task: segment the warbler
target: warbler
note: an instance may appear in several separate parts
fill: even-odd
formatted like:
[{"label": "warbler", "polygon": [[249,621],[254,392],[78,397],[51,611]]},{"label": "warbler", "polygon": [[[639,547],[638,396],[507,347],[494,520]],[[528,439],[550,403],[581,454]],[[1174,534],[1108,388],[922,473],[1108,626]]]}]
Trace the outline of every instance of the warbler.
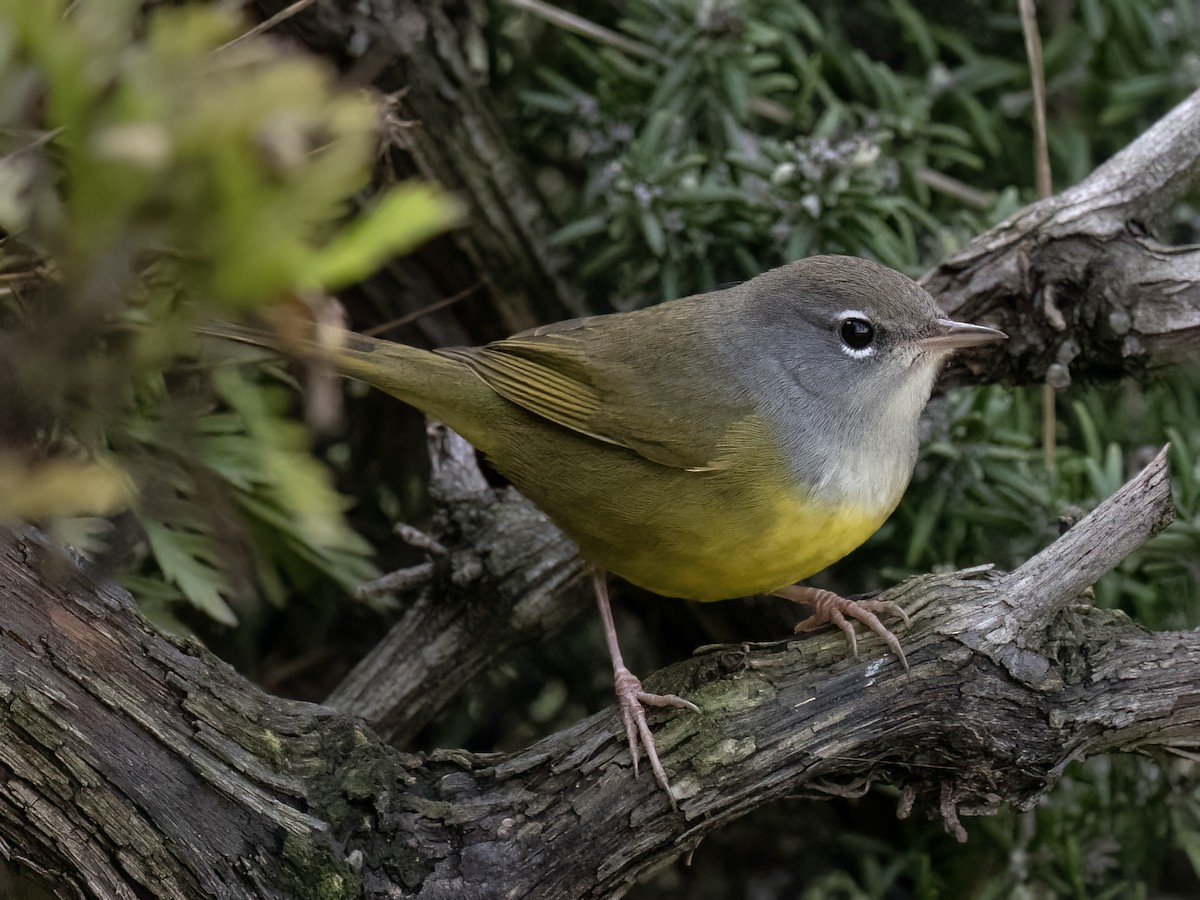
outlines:
[{"label": "warbler", "polygon": [[[797,625],[800,632],[831,622],[842,628],[855,650],[853,618],[882,636],[907,668],[901,645],[875,614],[903,612],[886,601],[855,601],[796,585],[863,543],[895,509],[911,477],[918,452],[918,422],[943,361],[956,350],[1006,339],[1000,330],[946,319],[925,290],[904,275],[872,261],[844,256],[816,256],[788,264],[734,286],[633,311],[570,320],[536,328],[483,346],[431,350],[353,334],[336,343],[305,342],[302,352],[328,360],[343,374],[370,384],[437,418],[463,436],[570,537],[595,569],[594,586],[612,660],[618,698],[636,776],[640,742],[658,782],[671,795],[645,716],[645,705],[698,709],[682,697],[647,693],[621,659],[607,594],[605,570],[660,595],[710,601],[768,592],[815,606],[816,614]],[[277,347],[279,337],[225,325],[212,330],[228,337]]]}]

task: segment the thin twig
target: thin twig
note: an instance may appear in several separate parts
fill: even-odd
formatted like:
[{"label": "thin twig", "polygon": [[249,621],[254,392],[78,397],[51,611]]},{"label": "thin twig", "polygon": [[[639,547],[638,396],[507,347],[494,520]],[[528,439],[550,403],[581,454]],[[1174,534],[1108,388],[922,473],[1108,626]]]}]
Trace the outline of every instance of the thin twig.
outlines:
[{"label": "thin twig", "polygon": [[[1034,149],[1035,183],[1038,199],[1047,199],[1051,194],[1051,173],[1047,138],[1045,85],[1043,56],[1034,0],[1017,0],[1027,55],[1029,62],[1034,112]],[[1043,413],[1042,418],[1042,434],[1045,466],[1049,470],[1054,470],[1056,454],[1056,437],[1055,390],[1048,382],[1042,388]]]},{"label": "thin twig", "polygon": [[634,56],[646,59],[661,61],[661,56],[657,50],[649,45],[626,36],[586,19],[539,0],[504,0],[510,6],[528,12],[544,21],[563,29],[597,41]]},{"label": "thin twig", "polygon": [[224,50],[248,38],[256,36],[272,28],[282,22],[294,16],[313,4],[316,0],[298,0],[279,12],[217,48],[217,52]]},{"label": "thin twig", "polygon": [[944,173],[928,168],[921,168],[917,174],[919,180],[932,189],[940,192],[976,209],[985,210],[990,209],[996,196],[990,191],[982,191]]},{"label": "thin twig", "polygon": [[775,123],[785,125],[790,123],[793,118],[792,113],[781,103],[762,97],[753,97],[748,100],[748,109],[752,112]]},{"label": "thin twig", "polygon": [[409,324],[418,319],[456,303],[483,287],[483,282],[476,283],[449,297],[441,299],[403,316],[375,326],[362,332],[369,336],[377,336],[387,331]]},{"label": "thin twig", "polygon": [[1020,15],[1030,69],[1034,111],[1034,134],[1035,140],[1034,155],[1036,192],[1039,199],[1045,199],[1051,195],[1051,172],[1048,148],[1046,122],[1046,97],[1042,46],[1036,18],[1035,0],[1018,0]]},{"label": "thin twig", "polygon": [[61,126],[44,132],[37,137],[19,147],[0,157],[0,161],[5,161],[24,153],[33,150],[38,149],[50,142],[65,130],[65,126]]},{"label": "thin twig", "polygon": [[357,586],[354,592],[356,599],[363,600],[389,593],[404,593],[426,584],[432,579],[435,569],[433,562],[426,561],[409,567],[391,572]]}]

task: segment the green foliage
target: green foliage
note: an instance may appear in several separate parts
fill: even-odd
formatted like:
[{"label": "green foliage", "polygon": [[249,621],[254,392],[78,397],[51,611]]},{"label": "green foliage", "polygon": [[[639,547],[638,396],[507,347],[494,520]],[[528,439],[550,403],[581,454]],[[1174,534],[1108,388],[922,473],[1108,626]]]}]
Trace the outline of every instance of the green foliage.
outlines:
[{"label": "green foliage", "polygon": [[992,388],[955,391],[933,406],[934,433],[926,440],[913,484],[892,520],[872,540],[866,549],[888,583],[918,572],[990,562],[1010,570],[1045,547],[1064,529],[1117,490],[1169,441],[1176,523],[1132,555],[1094,587],[1097,605],[1122,608],[1152,629],[1176,629],[1200,627],[1200,603],[1195,576],[1200,553],[1200,411],[1200,372],[1182,371],[1147,389],[1135,384],[1070,391],[1060,403],[1056,468],[1047,471],[1037,439],[1041,413],[1040,391]]},{"label": "green foliage", "polygon": [[[1062,188],[1082,179],[1146,125],[1200,83],[1200,16],[1194,4],[1172,0],[1089,0],[1078,5],[1073,16],[1041,16],[1052,166],[1056,184]],[[968,131],[988,166],[980,175],[990,184],[1032,185],[1030,142],[1032,100],[1016,4],[984,5],[977,28],[957,30],[927,20],[905,0],[891,0],[889,5],[900,23],[904,44],[919,51],[908,56],[907,64],[925,69],[937,119],[957,123]]]},{"label": "green foliage", "polygon": [[136,484],[132,587],[161,621],[172,622],[176,601],[184,600],[217,622],[231,626],[261,589],[278,604],[292,587],[318,579],[346,590],[374,573],[371,549],[341,517],[346,504],[310,450],[307,432],[292,420],[289,394],[270,381],[247,381],[221,360],[183,368],[178,357],[195,353],[194,322],[347,285],[454,220],[456,208],[425,187],[403,186],[384,192],[357,219],[342,225],[369,178],[379,117],[368,94],[340,87],[327,66],[264,38],[233,41],[242,26],[226,5],[161,6],[147,13],[138,0],[93,0],[88,3],[0,1],[0,225],[6,233],[0,265],[12,287],[0,305],[0,326],[12,333],[14,383],[5,399],[34,425],[22,441],[0,448],[0,479],[39,487],[5,499],[4,516],[108,513],[133,499],[126,486]]},{"label": "green foliage", "polygon": [[679,0],[669,3],[629,3],[619,25],[654,48],[650,59],[634,59],[571,37],[562,41],[568,55],[560,68],[538,67],[538,86],[522,90],[532,136],[559,168],[584,171],[584,184],[563,211],[569,220],[554,239],[581,251],[580,270],[621,307],[711,288],[819,250],[872,256],[899,269],[915,273],[929,254],[959,240],[939,222],[955,225],[962,236],[971,233],[1012,205],[1008,198],[985,217],[956,203],[933,204],[924,179],[927,169],[957,165],[977,170],[982,164],[964,128],[934,120],[927,86],[850,48],[837,30],[820,22],[804,3],[699,4]]},{"label": "green foliage", "polygon": [[[1016,207],[1018,190],[1029,196],[1032,183],[1028,73],[1015,6],[983,7],[969,31],[940,24],[905,0],[860,9],[858,30],[849,34],[846,15],[823,14],[800,0],[749,3],[635,0],[622,6],[620,19],[601,22],[640,40],[646,47],[640,56],[569,35],[538,45],[537,65],[514,63],[510,86],[523,104],[528,142],[563,183],[581,186],[556,195],[565,222],[555,241],[573,249],[593,294],[623,308],[703,290],[817,251],[870,256],[913,275]],[[1197,11],[1182,1],[1093,0],[1045,37],[1054,171],[1062,185],[1076,181],[1200,81]],[[535,30],[529,19],[508,22],[512,34]],[[859,41],[875,47],[875,58],[856,45]]]},{"label": "green foliage", "polygon": [[801,896],[809,900],[875,900],[900,895],[919,898],[970,897],[980,900],[1060,900],[1090,900],[1153,896],[1140,877],[1144,871],[1193,858],[1200,835],[1200,796],[1191,762],[1166,761],[1160,766],[1149,766],[1133,756],[1100,757],[1069,767],[1051,801],[1026,814],[1004,809],[993,817],[968,821],[970,844],[960,847],[943,847],[929,835],[910,831],[902,847],[876,839],[848,838],[857,864],[851,870],[834,870],[812,880]]},{"label": "green foliage", "polygon": [[219,309],[258,305],[292,291],[324,288],[327,274],[340,286],[369,274],[387,256],[448,223],[447,207],[415,188],[381,199],[374,212],[326,246],[353,193],[363,187],[375,144],[376,110],[365,96],[337,89],[328,70],[308,58],[283,54],[271,42],[250,40],[221,46],[237,34],[237,20],[221,7],[163,7],[139,23],[141,4],[133,0],[79,4],[64,16],[65,3],[10,3],[8,37],[16,68],[30,91],[45,91],[46,112],[42,127],[50,132],[64,189],[58,210],[40,212],[54,221],[34,221],[32,206],[3,224],[11,233],[29,225],[42,241],[51,242],[67,278],[93,270],[101,258],[126,242],[135,241],[134,252],[154,250],[179,267],[193,293]]}]

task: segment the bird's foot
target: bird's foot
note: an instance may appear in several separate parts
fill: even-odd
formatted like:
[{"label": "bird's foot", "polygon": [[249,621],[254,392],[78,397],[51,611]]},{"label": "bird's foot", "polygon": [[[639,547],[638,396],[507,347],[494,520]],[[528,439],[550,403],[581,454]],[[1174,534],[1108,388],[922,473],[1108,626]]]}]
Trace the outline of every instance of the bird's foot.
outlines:
[{"label": "bird's foot", "polygon": [[851,600],[827,590],[797,585],[791,585],[774,591],[774,595],[814,607],[813,615],[797,624],[794,629],[796,633],[809,632],[828,624],[834,624],[842,630],[850,646],[852,654],[857,657],[857,643],[853,619],[861,622],[880,637],[902,664],[907,673],[909,667],[902,646],[894,634],[882,623],[877,614],[899,616],[907,626],[910,618],[896,602],[885,600]]},{"label": "bird's foot", "polygon": [[672,808],[676,806],[665,771],[658,757],[653,736],[647,722],[645,707],[677,708],[700,712],[699,706],[674,694],[659,695],[646,692],[639,679],[622,665],[615,670],[615,686],[624,724],[635,777],[637,777],[639,765],[639,743],[643,747],[657,783],[668,795]]}]

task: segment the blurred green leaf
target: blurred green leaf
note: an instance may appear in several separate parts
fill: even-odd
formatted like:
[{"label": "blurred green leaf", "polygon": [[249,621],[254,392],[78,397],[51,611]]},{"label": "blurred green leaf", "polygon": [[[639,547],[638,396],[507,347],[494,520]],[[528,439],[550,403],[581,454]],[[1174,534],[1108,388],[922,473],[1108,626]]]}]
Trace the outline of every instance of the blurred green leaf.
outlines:
[{"label": "blurred green leaf", "polygon": [[388,191],[323,247],[311,254],[306,267],[299,275],[300,279],[329,290],[335,290],[364,279],[391,257],[408,252],[431,237],[458,223],[464,214],[459,206],[438,190],[424,184],[410,183]]},{"label": "blurred green leaf", "polygon": [[207,541],[203,535],[183,532],[167,527],[152,518],[143,521],[144,531],[154,557],[163,576],[178,587],[188,601],[218,623],[228,626],[237,625],[237,618],[223,596],[229,589]]}]

